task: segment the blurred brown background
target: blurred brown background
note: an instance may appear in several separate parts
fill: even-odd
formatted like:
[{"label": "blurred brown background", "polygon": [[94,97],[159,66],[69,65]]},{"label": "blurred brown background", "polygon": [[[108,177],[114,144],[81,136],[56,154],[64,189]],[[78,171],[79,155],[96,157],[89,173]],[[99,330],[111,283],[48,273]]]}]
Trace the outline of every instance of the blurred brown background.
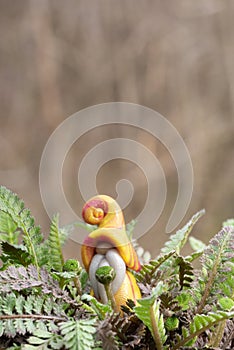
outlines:
[{"label": "blurred brown background", "polygon": [[[17,0],[0,0],[0,183],[10,188],[21,196],[46,233],[50,223],[41,201],[38,182],[38,173],[41,154],[49,136],[64,119],[81,109],[95,104],[114,101],[138,103],[157,110],[175,126],[185,141],[190,152],[194,168],[195,181],[192,201],[183,224],[200,208],[206,208],[206,215],[195,228],[194,234],[207,242],[210,236],[218,231],[223,220],[234,216],[234,54],[234,2],[230,0],[154,0],[118,0],[101,0],[97,1],[83,0]],[[155,255],[166,237],[165,224],[176,197],[177,185],[176,170],[165,149],[149,135],[121,127],[114,130],[106,128],[92,131],[76,144],[66,163],[64,186],[68,197],[75,210],[80,211],[83,203],[77,188],[75,169],[84,154],[104,137],[131,135],[154,152],[165,169],[168,185],[168,198],[164,213],[153,230],[139,241]],[[112,161],[101,170],[97,180],[99,191],[115,195],[115,181],[129,175],[136,188],[135,202],[126,211],[127,222],[139,212],[146,195],[144,181],[139,171],[125,162]],[[75,256],[79,250],[79,246],[70,241],[66,249],[67,256]]]}]

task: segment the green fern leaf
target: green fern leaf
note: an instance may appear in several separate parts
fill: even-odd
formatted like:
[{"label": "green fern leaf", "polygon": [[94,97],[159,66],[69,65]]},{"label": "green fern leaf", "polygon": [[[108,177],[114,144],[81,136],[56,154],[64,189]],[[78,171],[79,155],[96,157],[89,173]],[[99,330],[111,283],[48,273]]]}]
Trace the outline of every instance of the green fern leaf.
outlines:
[{"label": "green fern leaf", "polygon": [[165,243],[165,245],[161,250],[161,254],[166,254],[172,251],[176,251],[176,252],[179,256],[181,250],[187,241],[189,235],[192,229],[195,224],[199,219],[199,218],[205,214],[205,210],[201,210],[193,216],[189,222],[181,229],[179,230],[174,234],[170,236],[170,240],[169,241]]},{"label": "green fern leaf", "polygon": [[51,224],[50,231],[48,239],[48,243],[50,251],[49,254],[49,263],[53,270],[60,271],[60,273],[63,269],[64,260],[62,251],[62,247],[65,241],[66,237],[66,236],[63,231],[59,228],[59,217],[57,214],[53,219]]},{"label": "green fern leaf", "polygon": [[152,260],[148,263],[143,265],[140,271],[137,273],[135,275],[137,281],[145,284],[149,283],[153,280],[152,279],[156,277],[156,274],[158,270],[162,265],[165,262],[175,254],[175,251],[172,251],[168,253],[160,256],[155,260]]},{"label": "green fern leaf", "polygon": [[166,330],[164,324],[163,316],[160,312],[160,300],[157,298],[162,294],[164,290],[163,284],[161,281],[157,286],[152,292],[152,296],[138,300],[139,306],[134,307],[134,311],[137,316],[149,329],[154,339],[156,346],[158,350],[162,350],[168,348],[164,345],[167,338],[166,334]]},{"label": "green fern leaf", "polygon": [[28,344],[23,345],[22,349],[27,350],[39,349],[44,350],[51,348],[52,349],[62,349],[64,344],[62,336],[59,335],[51,332],[39,330],[36,330],[33,334],[33,336],[30,336],[28,340]]},{"label": "green fern leaf", "polygon": [[196,303],[195,303],[193,294],[188,292],[189,291],[184,290],[176,297],[176,301],[177,301],[179,306],[183,311],[187,310],[191,308],[192,310],[195,307]]},{"label": "green fern leaf", "polygon": [[192,265],[181,256],[179,256],[176,260],[177,265],[178,263],[179,269],[179,278],[180,288],[181,290],[186,287],[190,287],[190,285],[193,280],[193,269]]},{"label": "green fern leaf", "polygon": [[[27,268],[22,266],[18,267],[11,265],[5,270],[0,272],[0,292],[4,293],[8,293],[12,291],[16,291],[20,292],[26,290],[31,292],[34,291],[34,293],[39,292],[39,291],[45,295],[51,295],[58,299],[60,299],[67,303],[67,304],[72,305],[76,308],[80,307],[82,304],[82,302],[78,302],[72,298],[70,296],[66,290],[62,290],[59,285],[46,270],[42,269],[40,271],[40,280],[37,270],[35,266],[29,265]],[[51,309],[49,303],[47,306],[47,310]],[[32,301],[32,304],[35,304],[35,301]],[[30,299],[26,302],[30,303]]]},{"label": "green fern leaf", "polygon": [[89,302],[91,304],[91,308],[96,315],[97,315],[100,320],[104,320],[107,314],[112,312],[112,308],[109,304],[105,304],[101,303],[95,298],[90,295],[86,294],[83,294],[81,300]]},{"label": "green fern leaf", "polygon": [[[205,250],[201,260],[202,265],[202,269],[193,285],[194,290],[198,292],[198,297],[200,296],[197,309],[197,313],[201,313],[205,305],[209,302],[209,298],[212,298],[212,296],[220,294],[223,283],[225,278],[225,287],[222,291],[222,294],[227,297],[234,296],[234,277],[233,273],[234,269],[234,255],[233,251],[234,245],[234,231],[232,227],[228,226],[222,229],[210,242]],[[229,288],[229,294],[225,294],[227,290],[227,284]]]},{"label": "green fern leaf", "polygon": [[182,337],[178,342],[171,347],[171,350],[176,350],[181,348],[184,346],[189,346],[196,338],[198,336],[202,333],[216,325],[228,319],[230,319],[234,317],[234,312],[230,312],[219,311],[215,312],[211,312],[206,315],[202,314],[198,315],[195,316],[189,327],[189,329],[183,328]]},{"label": "green fern leaf", "polygon": [[65,322],[60,323],[59,327],[60,327],[61,334],[63,337],[64,344],[66,344],[66,349],[73,350],[89,350],[95,348],[95,339],[94,334],[95,336],[96,330],[95,326],[96,320],[94,319],[89,319],[87,320],[72,320]]},{"label": "green fern leaf", "polygon": [[24,242],[29,254],[32,256],[32,261],[39,270],[39,266],[38,257],[36,251],[37,247],[42,241],[42,236],[40,231],[40,227],[34,225],[34,219],[31,215],[30,211],[24,208],[24,202],[18,198],[18,196],[3,186],[0,186],[0,209],[9,215],[14,223],[22,230]]},{"label": "green fern leaf", "polygon": [[17,224],[13,221],[11,216],[7,213],[1,210],[0,211],[0,240],[9,242],[9,243],[13,244],[17,244],[18,242],[19,231],[16,231],[17,227]]},{"label": "green fern leaf", "polygon": [[[39,330],[44,333],[49,332],[53,333],[58,332],[58,322],[65,321],[68,319],[65,312],[67,308],[67,304],[61,300],[52,297],[36,295],[31,294],[27,296],[19,295],[14,293],[10,293],[5,295],[1,295],[0,310],[0,336],[4,335],[10,338],[13,338],[17,335],[24,335],[27,333],[34,334],[35,330]],[[51,304],[50,313],[46,312],[46,302]]]},{"label": "green fern leaf", "polygon": [[206,244],[204,243],[200,240],[192,236],[190,237],[189,238],[189,242],[193,250],[197,252],[203,252],[206,247]]},{"label": "green fern leaf", "polygon": [[222,226],[225,227],[226,226],[230,226],[234,227],[234,218],[230,219],[229,219],[224,222],[223,222]]},{"label": "green fern leaf", "polygon": [[2,253],[1,260],[6,264],[11,264],[27,266],[32,263],[32,259],[31,255],[27,252],[24,246],[18,246],[12,245],[7,242],[2,242],[1,246],[2,248]]}]

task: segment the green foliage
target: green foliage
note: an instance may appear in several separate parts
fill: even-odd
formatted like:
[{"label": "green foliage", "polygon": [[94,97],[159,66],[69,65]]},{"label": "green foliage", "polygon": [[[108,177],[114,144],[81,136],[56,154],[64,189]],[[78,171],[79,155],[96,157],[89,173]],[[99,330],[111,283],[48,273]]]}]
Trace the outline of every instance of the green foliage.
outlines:
[{"label": "green foliage", "polygon": [[101,267],[99,267],[96,271],[96,277],[99,283],[106,285],[111,283],[114,279],[116,275],[116,273],[112,266],[103,266]]},{"label": "green foliage", "polygon": [[148,327],[154,339],[157,349],[158,350],[167,349],[167,347],[163,346],[167,338],[165,329],[164,324],[163,316],[160,312],[160,302],[156,299],[164,292],[163,284],[159,283],[155,289],[152,292],[151,296],[140,300],[138,300],[139,305],[134,308],[135,313],[140,320]]},{"label": "green foliage", "polygon": [[20,265],[27,266],[32,263],[32,258],[30,254],[28,252],[22,244],[22,246],[16,245],[12,245],[7,242],[2,242],[1,246],[2,250],[2,254],[1,259],[5,265],[6,266],[10,264]]},{"label": "green foliage", "polygon": [[[197,312],[201,313],[207,303],[211,302],[217,294],[219,295],[230,296],[234,297],[234,276],[233,272],[234,264],[234,230],[230,226],[226,226],[213,238],[212,238],[201,259],[202,267],[198,274],[198,277],[193,286],[196,293],[196,297],[200,299],[197,308]],[[225,285],[222,283],[225,279]]]},{"label": "green foliage", "polygon": [[229,226],[234,227],[234,219],[230,219],[226,220],[225,223],[224,221],[222,226],[224,226],[222,227]]},{"label": "green foliage", "polygon": [[62,272],[61,271],[63,270],[64,260],[63,255],[62,248],[70,232],[70,225],[66,228],[60,229],[59,226],[59,216],[55,215],[53,219],[50,227],[50,231],[47,243],[49,248],[48,250],[49,254],[49,259],[48,264],[53,270]]},{"label": "green foliage", "polygon": [[65,345],[67,349],[75,349],[86,350],[93,349],[95,346],[95,338],[94,336],[96,332],[95,323],[95,319],[90,319],[88,320],[72,320],[65,322],[60,323],[60,328],[61,334],[63,337],[64,345]]},{"label": "green foliage", "polygon": [[63,266],[63,271],[71,272],[80,273],[82,269],[80,266],[79,262],[77,260],[73,259],[69,259],[67,260],[66,260]]},{"label": "green foliage", "polygon": [[[194,225],[205,212],[200,211],[180,230],[171,236],[158,257],[149,261],[150,256],[136,241],[132,242],[142,262],[142,270],[134,273],[142,293],[142,298],[135,303],[130,299],[120,313],[113,312],[113,304],[104,305],[90,294],[88,275],[76,259],[69,259],[64,262],[63,246],[74,226],[84,226],[89,231],[93,230],[93,226],[77,223],[60,229],[58,214],[53,218],[48,239],[44,238],[29,211],[17,196],[4,187],[0,187],[0,233],[2,266],[0,270],[0,348],[15,350],[54,349],[63,350],[102,349],[106,350],[155,349],[159,350],[214,349],[224,350],[234,348],[233,332],[234,324],[234,220],[230,219],[223,224],[223,228],[207,245],[195,238],[189,236]],[[188,256],[182,256],[182,249],[188,240],[194,252]],[[128,234],[132,241],[135,221],[127,225]],[[200,257],[200,268],[196,269],[192,262]]]},{"label": "green foliage", "polygon": [[89,350],[97,348],[95,344],[96,343],[95,336],[96,331],[95,324],[95,319],[90,319],[86,320],[68,320],[65,322],[59,322],[58,329],[59,335],[51,332],[38,330],[34,332],[34,335],[29,338],[28,341],[30,345],[26,345],[22,348],[26,350],[41,349],[48,349],[48,345],[52,349],[66,349],[77,350],[75,349],[84,350]]},{"label": "green foliage", "polygon": [[0,307],[0,336],[4,335],[13,339],[18,334],[24,335],[27,333],[32,333],[39,329],[44,332],[44,331],[51,330],[56,331],[58,322],[65,321],[67,318],[65,312],[67,306],[61,299],[56,301],[56,298],[37,295],[29,295],[25,296],[10,292],[1,300]]},{"label": "green foliage", "polygon": [[11,244],[16,244],[18,241],[19,231],[15,231],[17,230],[17,225],[9,214],[5,212],[0,210],[0,240],[9,242]]},{"label": "green foliage", "polygon": [[105,304],[105,305],[101,303],[94,297],[88,294],[83,294],[82,297],[82,301],[90,302],[89,303],[93,313],[97,315],[100,320],[104,320],[107,315],[107,314],[112,312],[112,309],[110,305],[109,304]]},{"label": "green foliage", "polygon": [[170,253],[172,251],[176,251],[177,254],[180,254],[180,252],[183,247],[187,241],[189,235],[192,229],[195,224],[199,219],[199,218],[205,214],[205,210],[201,210],[193,216],[189,222],[181,229],[176,232],[177,233],[170,236],[170,240],[166,242],[164,247],[161,249],[161,253],[164,254]]},{"label": "green foliage", "polygon": [[193,280],[193,268],[190,262],[186,261],[184,257],[179,256],[177,259],[177,263],[179,267],[179,278],[180,288],[181,290],[186,287],[190,287],[190,285]]},{"label": "green foliage", "polygon": [[38,329],[34,332],[34,336],[30,336],[28,340],[29,344],[27,344],[23,345],[22,349],[25,350],[32,350],[36,349],[45,350],[50,348],[53,349],[61,349],[63,346],[63,338],[62,336],[52,332],[44,331]]},{"label": "green foliage", "polygon": [[136,276],[137,281],[146,284],[151,283],[153,279],[157,277],[157,272],[161,265],[175,254],[175,251],[172,251],[168,253],[160,256],[155,260],[152,260],[148,263],[143,265],[141,270],[140,271]]},{"label": "green foliage", "polygon": [[218,303],[222,309],[226,311],[230,311],[230,310],[234,309],[234,300],[230,298],[226,297],[222,297],[218,299]]},{"label": "green foliage", "polygon": [[[31,257],[33,263],[39,268],[41,262],[40,257],[38,246],[39,247],[43,239],[39,226],[35,226],[34,219],[31,214],[29,210],[24,207],[24,202],[18,198],[18,196],[6,188],[0,185],[0,210],[6,214],[10,217],[6,226],[10,227],[6,233],[10,234],[9,230],[10,231],[16,227],[22,231],[24,243],[27,250]],[[5,225],[6,223],[6,216],[5,218]],[[11,241],[10,236],[9,237],[9,241]]]},{"label": "green foliage", "polygon": [[191,344],[191,340],[193,343],[194,341],[198,335],[199,335],[203,332],[208,329],[210,329],[214,326],[225,320],[230,319],[234,317],[234,312],[229,312],[220,311],[216,312],[211,312],[205,315],[203,314],[196,315],[187,329],[184,328],[182,332],[182,337],[177,337],[176,345],[172,346],[171,350],[175,350],[179,349],[183,346]]}]

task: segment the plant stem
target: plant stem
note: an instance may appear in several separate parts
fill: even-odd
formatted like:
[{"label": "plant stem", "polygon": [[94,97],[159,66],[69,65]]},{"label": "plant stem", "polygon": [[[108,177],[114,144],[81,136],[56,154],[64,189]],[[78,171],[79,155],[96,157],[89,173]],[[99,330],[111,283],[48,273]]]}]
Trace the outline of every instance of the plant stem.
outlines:
[{"label": "plant stem", "polygon": [[221,244],[219,248],[219,251],[216,258],[213,266],[209,274],[205,289],[203,293],[203,295],[198,306],[197,307],[196,313],[200,314],[203,310],[204,306],[206,305],[206,301],[209,296],[215,280],[217,273],[218,267],[219,267],[222,256],[223,250],[226,244],[229,237],[229,235],[227,235]]},{"label": "plant stem", "polygon": [[150,316],[152,323],[152,325],[153,335],[157,350],[163,350],[163,346],[158,329],[155,316],[154,303],[150,308]]},{"label": "plant stem", "polygon": [[39,315],[35,314],[29,315],[31,314],[27,314],[17,315],[14,314],[10,315],[0,315],[0,320],[13,319],[42,319],[46,320],[63,321],[67,321],[67,318],[63,317],[54,316],[46,315]]},{"label": "plant stem", "polygon": [[206,326],[205,326],[201,329],[200,329],[189,335],[185,338],[181,340],[176,344],[173,346],[171,350],[178,350],[182,347],[188,342],[194,338],[198,336],[202,333],[208,329],[209,329],[213,326],[214,326],[220,322],[227,321],[225,320],[221,320],[223,321],[217,320],[215,320],[215,321],[211,323]]},{"label": "plant stem", "polygon": [[111,283],[107,284],[104,285],[104,286],[108,300],[111,302],[111,305],[114,311],[117,312],[118,312],[118,311],[115,299],[113,293],[111,289]]},{"label": "plant stem", "polygon": [[224,330],[226,325],[226,320],[223,320],[223,321],[219,323],[216,330],[214,330],[213,335],[210,340],[209,342],[209,346],[212,347],[216,348],[219,347],[221,341],[223,337]]},{"label": "plant stem", "polygon": [[80,281],[78,277],[76,276],[73,281],[74,281],[74,284],[77,290],[77,293],[80,295],[82,295],[82,290]]}]

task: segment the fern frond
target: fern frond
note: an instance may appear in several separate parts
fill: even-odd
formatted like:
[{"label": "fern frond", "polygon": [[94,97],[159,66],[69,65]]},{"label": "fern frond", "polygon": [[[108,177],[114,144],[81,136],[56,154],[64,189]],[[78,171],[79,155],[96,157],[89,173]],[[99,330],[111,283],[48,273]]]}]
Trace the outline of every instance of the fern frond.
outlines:
[{"label": "fern frond", "polygon": [[96,319],[92,319],[84,320],[72,320],[60,323],[59,326],[62,337],[63,335],[63,340],[67,350],[92,350],[95,346],[95,337],[96,329],[95,327]]},{"label": "fern frond", "polygon": [[224,222],[223,223],[222,225],[223,227],[228,226],[234,227],[234,218],[230,219],[229,219]]},{"label": "fern frond", "polygon": [[64,260],[62,251],[62,247],[65,241],[66,237],[65,233],[59,227],[59,217],[57,214],[53,219],[51,224],[50,231],[48,239],[49,251],[49,264],[54,270],[62,272],[63,268]]},{"label": "fern frond", "polygon": [[173,314],[173,313],[181,310],[181,308],[178,303],[177,299],[174,298],[173,295],[168,292],[164,292],[166,293],[161,294],[159,298],[160,298],[161,303],[160,307],[170,313]]},{"label": "fern frond", "polygon": [[7,213],[1,210],[0,211],[0,240],[9,242],[11,244],[17,244],[20,231],[16,231],[17,229],[17,225],[13,220],[11,216]]},{"label": "fern frond", "polygon": [[192,249],[196,252],[203,252],[206,247],[206,244],[200,240],[192,236],[189,237],[189,242]]},{"label": "fern frond", "polygon": [[205,214],[205,210],[201,210],[193,216],[189,222],[181,229],[179,230],[174,234],[170,236],[170,240],[166,242],[164,246],[161,250],[161,254],[166,254],[172,251],[176,251],[176,252],[179,256],[181,250],[187,241],[189,235],[192,229],[195,224],[199,219],[199,218]]},{"label": "fern frond", "polygon": [[33,336],[30,336],[28,340],[29,345],[28,343],[22,346],[22,350],[32,350],[37,349],[37,350],[58,349],[62,349],[64,344],[62,336],[55,333],[50,332],[46,331],[37,330],[33,332]]},{"label": "fern frond", "polygon": [[97,339],[101,342],[102,348],[104,350],[118,350],[120,347],[120,343],[118,339],[117,338],[117,333],[112,329],[112,325],[108,316],[106,319],[104,319],[98,323],[97,330]]},{"label": "fern frond", "polygon": [[19,246],[12,245],[7,242],[2,242],[1,246],[2,248],[2,253],[1,260],[6,264],[11,264],[27,266],[32,263],[32,258],[23,245]]},{"label": "fern frond", "polygon": [[161,281],[153,291],[150,297],[138,300],[139,306],[134,307],[134,311],[137,316],[149,329],[154,339],[157,349],[160,350],[167,349],[167,346],[164,346],[167,338],[166,334],[166,330],[164,324],[163,316],[160,312],[160,302],[157,298],[163,293],[164,289]]},{"label": "fern frond", "polygon": [[182,311],[185,311],[190,309],[194,309],[195,305],[196,305],[193,294],[189,291],[186,290],[182,291],[176,296],[176,300],[178,303],[178,304]]},{"label": "fern frond", "polygon": [[186,259],[181,256],[180,256],[176,259],[179,267],[179,279],[180,287],[181,291],[184,287],[190,287],[190,285],[193,280],[193,268],[190,262],[186,261]]},{"label": "fern frond", "polygon": [[201,298],[198,304],[197,313],[201,313],[204,307],[208,303],[208,299],[213,295],[217,295],[221,293],[225,296],[230,296],[225,294],[226,289],[220,290],[222,285],[221,283],[229,281],[230,283],[229,288],[233,289],[229,291],[234,296],[234,289],[230,286],[233,286],[234,282],[234,277],[232,273],[230,276],[230,270],[232,270],[234,265],[234,232],[233,228],[229,226],[230,227],[224,227],[210,242],[208,246],[205,250],[203,255],[201,259],[202,266],[202,270],[198,275],[196,280],[194,284],[194,288],[199,292]]},{"label": "fern frond", "polygon": [[27,333],[33,333],[36,329],[40,329],[43,331],[57,329],[57,323],[68,320],[65,311],[68,305],[62,301],[52,297],[36,295],[27,295],[29,296],[18,295],[12,292],[2,296],[0,306],[0,336],[4,335],[13,338],[18,334],[24,335]]},{"label": "fern frond", "polygon": [[33,262],[39,271],[39,265],[38,256],[36,251],[37,247],[41,243],[43,238],[41,234],[40,227],[35,225],[34,219],[31,214],[29,210],[24,207],[24,202],[18,198],[18,196],[3,186],[0,186],[0,210],[1,210],[8,214],[15,223],[17,227],[21,229],[23,233],[23,239],[28,252],[32,257]]},{"label": "fern frond", "polygon": [[148,264],[144,264],[139,272],[136,274],[135,275],[137,281],[145,284],[149,284],[156,276],[156,274],[161,265],[175,254],[175,251],[172,251],[168,253],[160,256],[155,260],[151,260]]},{"label": "fern frond", "polygon": [[183,336],[181,337],[178,336],[177,342],[172,345],[171,350],[176,350],[181,348],[182,347],[190,344],[190,342],[196,340],[196,337],[200,335],[202,333],[223,321],[234,317],[234,312],[230,312],[219,311],[215,312],[211,312],[206,315],[202,314],[198,315],[195,316],[188,329],[183,328]]},{"label": "fern frond", "polygon": [[194,251],[191,255],[187,256],[186,257],[186,261],[190,262],[194,262],[193,261],[201,256],[202,256],[203,253],[206,247],[206,244],[205,244],[200,240],[196,238],[191,236],[190,238],[189,236],[189,242],[191,247]]},{"label": "fern frond", "polygon": [[62,299],[67,303],[72,305],[75,307],[79,307],[83,304],[75,300],[70,297],[67,291],[61,289],[57,281],[52,278],[52,277],[46,270],[42,269],[40,271],[40,279],[39,277],[39,273],[34,265],[29,265],[27,268],[22,266],[18,267],[11,265],[5,270],[0,272],[0,292],[7,293],[14,291],[18,291],[18,292],[26,290],[34,290],[35,293],[39,291],[47,295],[53,295],[55,298]]},{"label": "fern frond", "polygon": [[95,298],[90,295],[86,294],[83,294],[81,300],[84,301],[89,302],[90,305],[92,309],[95,314],[100,320],[104,320],[107,314],[111,313],[112,312],[112,308],[109,304],[105,304],[101,303]]}]

